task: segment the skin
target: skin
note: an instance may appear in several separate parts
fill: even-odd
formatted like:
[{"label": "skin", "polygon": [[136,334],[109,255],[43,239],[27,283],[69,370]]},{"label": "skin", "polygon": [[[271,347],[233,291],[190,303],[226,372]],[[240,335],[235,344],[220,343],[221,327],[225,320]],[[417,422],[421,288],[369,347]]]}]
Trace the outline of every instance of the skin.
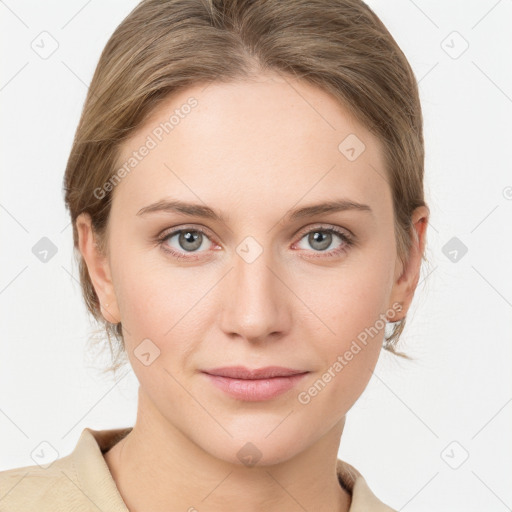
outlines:
[{"label": "skin", "polygon": [[[379,140],[355,120],[333,97],[313,86],[271,73],[249,80],[193,86],[168,99],[121,149],[120,164],[142,145],[152,129],[193,96],[199,103],[114,189],[106,255],[98,252],[87,214],[78,217],[79,244],[98,297],[106,320],[122,323],[128,356],[139,384],[137,419],[132,432],[104,455],[120,493],[131,511],[149,510],[268,511],[348,511],[351,497],[337,482],[335,466],[346,414],[366,387],[380,354],[385,329],[381,329],[307,405],[299,402],[297,394],[311,387],[363,331],[399,301],[403,310],[390,320],[396,321],[407,314],[419,277],[429,211],[423,206],[412,215],[416,237],[406,267],[397,259],[392,202]],[[256,402],[237,401],[211,385],[200,369],[232,365],[254,368],[275,364],[310,371],[297,387],[271,400]],[[171,212],[136,215],[140,209],[167,197],[209,206],[226,217],[224,222]],[[319,214],[289,222],[285,216],[292,209],[341,198],[368,204],[373,212],[352,210]],[[352,232],[357,243],[349,247],[335,233],[325,251],[307,233],[331,227]],[[160,245],[155,240],[163,230],[205,228],[200,248],[174,234]],[[350,161],[337,148],[348,134],[355,134],[367,146],[356,160]],[[262,253],[250,264],[237,254],[237,247],[249,235],[261,246]],[[148,337],[161,354],[146,367],[133,352]],[[243,465],[236,454],[248,441],[257,447],[262,456],[254,467]],[[164,251],[165,245],[191,258],[178,260]]]}]

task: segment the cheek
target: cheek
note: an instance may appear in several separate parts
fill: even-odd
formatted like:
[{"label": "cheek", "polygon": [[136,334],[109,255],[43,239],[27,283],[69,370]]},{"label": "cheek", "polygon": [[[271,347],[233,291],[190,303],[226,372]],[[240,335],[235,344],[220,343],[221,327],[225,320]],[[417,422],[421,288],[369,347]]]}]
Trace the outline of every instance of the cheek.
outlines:
[{"label": "cheek", "polygon": [[333,274],[323,295],[317,292],[309,297],[312,310],[321,312],[320,316],[323,321],[322,358],[324,362],[325,373],[318,384],[319,388],[326,381],[334,402],[342,408],[346,405],[351,406],[367,385],[380,354],[384,337],[386,323],[385,314],[387,310],[393,275],[393,255],[376,249],[361,256],[358,261],[354,260],[337,273]]},{"label": "cheek", "polygon": [[176,301],[172,298],[176,296],[176,288],[180,285],[173,281],[172,276],[169,272],[165,273],[163,269],[158,266],[151,255],[140,250],[136,246],[130,247],[121,240],[117,242],[113,240],[111,254],[112,252],[113,281],[122,322],[132,343],[145,338],[156,339],[161,338],[172,326],[176,317],[176,313],[173,308],[177,309]]},{"label": "cheek", "polygon": [[133,352],[143,340],[148,339],[158,348],[162,357],[157,360],[157,366],[163,364],[165,358],[168,365],[170,352],[175,366],[180,367],[194,346],[192,340],[201,339],[200,333],[205,330],[208,323],[208,301],[203,300],[205,294],[215,281],[212,276],[198,267],[186,269],[173,268],[156,249],[149,251],[138,251],[132,248],[120,246],[113,251],[113,259],[116,263],[113,278],[125,335],[125,346]]},{"label": "cheek", "polygon": [[340,267],[339,272],[332,272],[325,283],[322,294],[318,287],[314,293],[308,292],[308,301],[312,310],[320,312],[320,317],[324,322],[325,326],[324,330],[333,342],[332,350],[343,349],[344,345],[366,330],[375,327],[380,331],[383,327],[381,317],[388,308],[388,303],[392,287],[393,269],[392,260],[384,257],[368,258],[366,256],[358,261],[353,260],[345,266]]},{"label": "cheek", "polygon": [[[344,313],[339,315],[337,321],[333,323],[335,335],[323,338],[319,344],[319,355],[323,362],[322,368],[309,379],[300,390],[302,394],[297,397],[299,402],[309,409],[310,413],[315,413],[326,418],[331,417],[335,421],[348,412],[363,392],[370,379],[381,352],[384,333],[385,321],[379,318],[379,313],[373,314],[359,303],[345,306]],[[377,312],[379,301],[375,301],[373,305]]]}]

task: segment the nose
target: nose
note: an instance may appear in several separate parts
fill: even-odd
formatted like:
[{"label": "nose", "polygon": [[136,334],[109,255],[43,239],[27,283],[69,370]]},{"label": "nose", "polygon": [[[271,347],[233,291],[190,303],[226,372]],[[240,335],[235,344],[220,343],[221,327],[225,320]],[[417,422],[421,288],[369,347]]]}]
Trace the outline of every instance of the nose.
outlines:
[{"label": "nose", "polygon": [[287,280],[286,272],[273,258],[270,250],[263,250],[253,261],[243,249],[233,255],[233,267],[224,280],[224,284],[221,317],[221,327],[226,334],[232,337],[238,337],[255,342],[260,342],[272,337],[282,336],[290,327],[292,314],[290,309],[293,295],[285,284]]}]

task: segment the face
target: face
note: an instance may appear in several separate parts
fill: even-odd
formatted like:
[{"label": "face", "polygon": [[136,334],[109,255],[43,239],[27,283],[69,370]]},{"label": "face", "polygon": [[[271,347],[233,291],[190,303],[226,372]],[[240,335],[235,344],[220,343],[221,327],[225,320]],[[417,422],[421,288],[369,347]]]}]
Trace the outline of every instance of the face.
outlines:
[{"label": "face", "polygon": [[[109,304],[107,318],[122,322],[126,349],[154,420],[174,427],[216,458],[237,463],[239,448],[249,441],[257,448],[263,464],[286,460],[310,446],[343,421],[345,415],[367,385],[382,347],[385,314],[392,321],[404,316],[395,309],[398,300],[406,309],[409,300],[396,253],[392,200],[379,141],[330,96],[313,86],[272,75],[260,75],[256,80],[194,86],[164,101],[140,130],[123,147],[117,164],[135,163],[114,188],[108,231],[108,254],[101,274],[88,264],[98,296]],[[279,380],[285,387],[280,393],[263,396],[270,386],[251,396],[229,394],[203,371],[226,366],[243,366],[252,369],[270,366],[286,367],[305,373],[301,378]],[[358,208],[309,208],[318,205],[343,201],[365,205]]]}]

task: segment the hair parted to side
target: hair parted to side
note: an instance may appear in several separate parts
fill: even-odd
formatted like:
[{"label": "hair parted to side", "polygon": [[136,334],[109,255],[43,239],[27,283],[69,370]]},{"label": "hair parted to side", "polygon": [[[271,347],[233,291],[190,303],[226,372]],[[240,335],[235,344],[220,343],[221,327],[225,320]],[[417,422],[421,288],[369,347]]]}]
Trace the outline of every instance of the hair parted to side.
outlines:
[{"label": "hair parted to side", "polygon": [[[223,82],[252,77],[260,72],[271,71],[308,82],[333,95],[366,127],[382,141],[388,181],[392,193],[398,256],[405,265],[415,232],[410,215],[417,206],[425,206],[423,183],[424,161],[423,120],[417,84],[411,67],[395,40],[374,12],[362,0],[146,0],[138,4],[116,29],[103,50],[90,85],[65,171],[64,188],[65,202],[72,220],[75,256],[78,262],[82,290],[87,308],[107,334],[113,363],[106,371],[117,369],[126,361],[121,323],[111,324],[105,321],[85,263],[78,249],[77,216],[83,212],[89,213],[100,250],[107,251],[107,229],[112,193],[108,191],[100,200],[95,192],[111,179],[117,169],[119,148],[172,92],[200,83]],[[396,346],[405,325],[404,319],[394,323],[391,335],[385,337],[384,348],[397,355],[408,358],[406,354],[397,351]]]}]

